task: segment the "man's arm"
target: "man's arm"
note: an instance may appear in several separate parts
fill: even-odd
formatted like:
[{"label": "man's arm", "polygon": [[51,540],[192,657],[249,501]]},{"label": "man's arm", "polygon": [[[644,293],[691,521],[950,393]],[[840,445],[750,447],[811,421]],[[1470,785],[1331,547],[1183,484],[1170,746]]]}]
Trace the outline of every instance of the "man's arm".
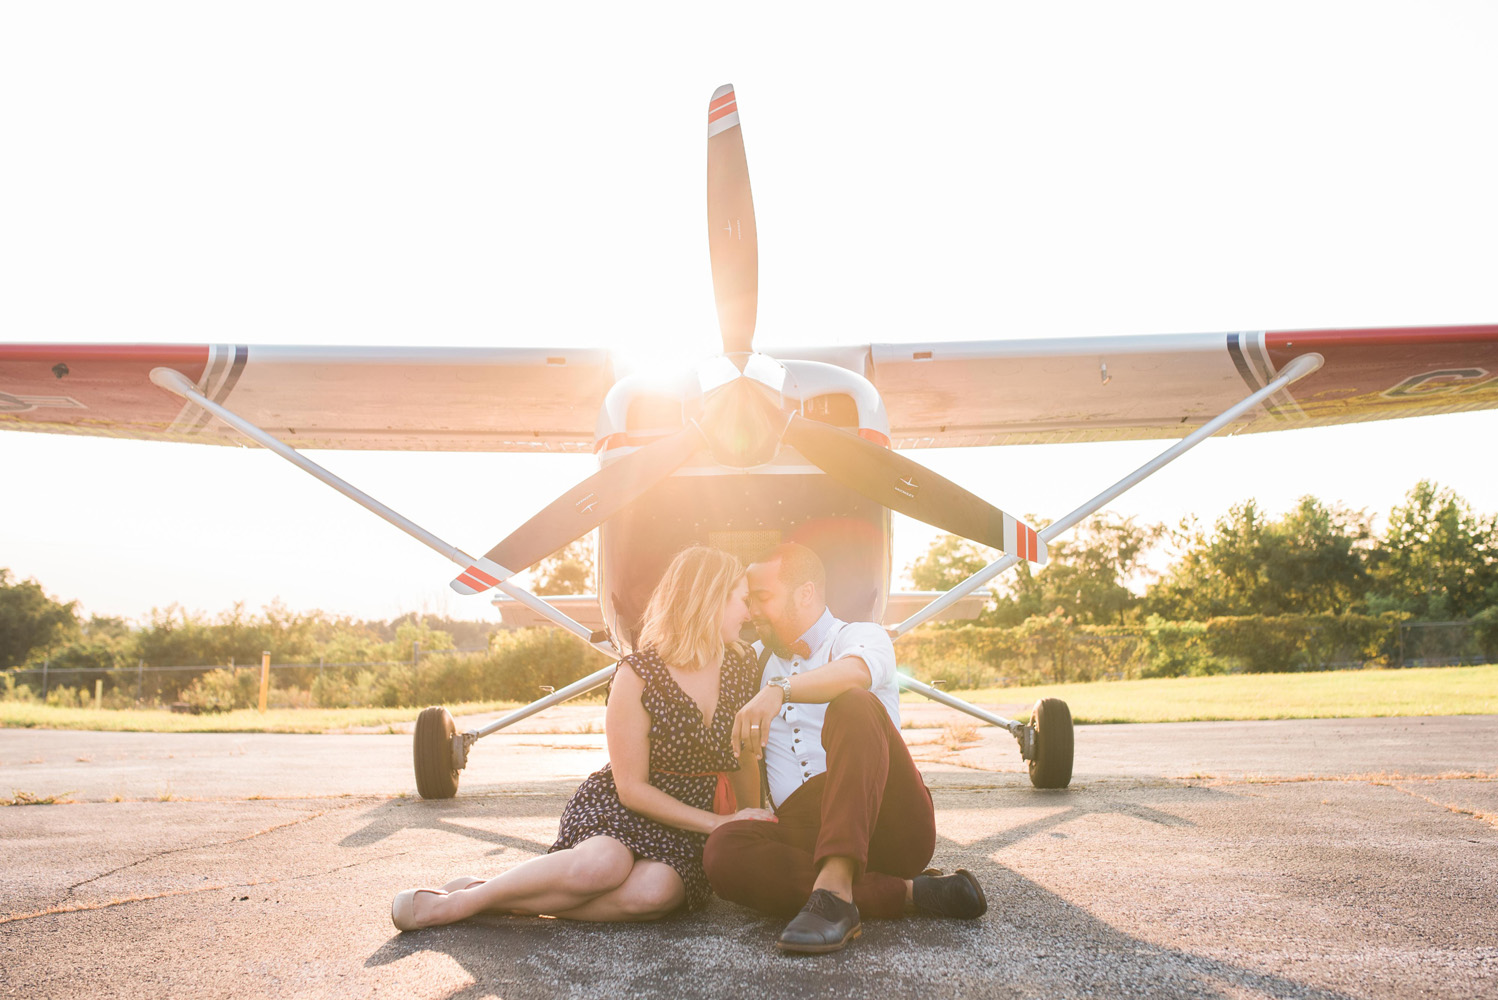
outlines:
[{"label": "man's arm", "polygon": [[[807,703],[828,703],[846,691],[858,689],[868,690],[872,683],[871,673],[863,658],[853,655],[848,655],[832,661],[819,668],[788,677],[792,687],[790,702]],[[771,688],[776,694],[780,693],[778,688]]]},{"label": "man's arm", "polygon": [[[849,690],[868,690],[872,683],[871,671],[862,656],[848,655],[831,661],[823,666],[788,678],[791,688],[789,701],[801,703],[827,703]],[[764,688],[740,710],[734,721],[733,744],[736,755],[741,746],[749,750],[757,761],[768,741],[770,723],[786,702],[782,689],[774,684]]]}]

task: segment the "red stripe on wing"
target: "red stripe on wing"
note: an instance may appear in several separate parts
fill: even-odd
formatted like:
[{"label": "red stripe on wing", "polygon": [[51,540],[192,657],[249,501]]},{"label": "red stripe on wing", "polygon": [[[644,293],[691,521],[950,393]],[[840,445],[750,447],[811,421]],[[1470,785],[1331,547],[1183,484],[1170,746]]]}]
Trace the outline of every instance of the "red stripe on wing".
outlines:
[{"label": "red stripe on wing", "polygon": [[1313,350],[1323,347],[1414,347],[1437,344],[1490,344],[1498,342],[1498,324],[1457,326],[1380,328],[1376,329],[1339,329],[1272,331],[1265,334],[1266,347],[1271,350],[1288,349]]}]

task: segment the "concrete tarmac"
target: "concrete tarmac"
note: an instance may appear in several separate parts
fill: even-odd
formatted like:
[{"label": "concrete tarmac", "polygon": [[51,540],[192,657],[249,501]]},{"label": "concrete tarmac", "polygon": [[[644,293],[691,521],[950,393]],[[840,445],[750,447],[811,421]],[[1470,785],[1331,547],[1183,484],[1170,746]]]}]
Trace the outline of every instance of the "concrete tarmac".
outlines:
[{"label": "concrete tarmac", "polygon": [[717,900],[705,911],[646,925],[586,925],[546,919],[486,917],[455,926],[399,935],[388,922],[389,899],[401,888],[499,872],[547,848],[575,783],[605,760],[599,733],[499,733],[476,746],[456,800],[425,802],[414,796],[409,735],[156,734],[0,730],[0,796],[70,799],[70,804],[0,808],[0,996],[55,997],[804,997],[1498,997],[1498,716],[1079,727],[1075,780],[1065,792],[1031,789],[1011,737],[952,715],[949,726],[905,733],[933,792],[939,824],[935,865],[972,869],[988,891],[989,914],[971,923],[923,917],[865,923],[863,937],[838,955],[788,959],[772,948],[780,923]]}]

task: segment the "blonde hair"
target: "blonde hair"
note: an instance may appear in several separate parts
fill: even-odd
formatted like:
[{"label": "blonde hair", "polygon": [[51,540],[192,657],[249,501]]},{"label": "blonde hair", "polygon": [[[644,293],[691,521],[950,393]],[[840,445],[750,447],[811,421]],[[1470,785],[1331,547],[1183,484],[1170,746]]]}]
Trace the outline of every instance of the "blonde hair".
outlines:
[{"label": "blonde hair", "polygon": [[642,616],[638,648],[653,647],[665,663],[683,669],[694,670],[720,662],[724,654],[724,641],[721,632],[722,609],[744,571],[738,559],[724,551],[704,546],[696,546],[683,550],[674,557],[653,592]]}]

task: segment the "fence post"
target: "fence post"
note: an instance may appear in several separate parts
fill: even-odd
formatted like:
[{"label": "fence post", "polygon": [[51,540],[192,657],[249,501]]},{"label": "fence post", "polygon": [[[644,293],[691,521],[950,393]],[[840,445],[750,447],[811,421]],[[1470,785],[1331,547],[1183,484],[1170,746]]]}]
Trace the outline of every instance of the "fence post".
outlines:
[{"label": "fence post", "polygon": [[142,692],[143,684],[143,659],[138,659],[137,690],[136,702],[140,703],[143,696]]},{"label": "fence post", "polygon": [[103,678],[96,678],[94,697],[94,707],[96,711],[102,708],[102,696]]},{"label": "fence post", "polygon": [[268,687],[270,663],[270,651],[263,651],[262,656],[261,675],[259,693],[258,709],[263,715],[267,710]]},{"label": "fence post", "polygon": [[45,657],[43,669],[42,699],[45,704],[46,697],[48,690],[48,676],[50,659]]}]

